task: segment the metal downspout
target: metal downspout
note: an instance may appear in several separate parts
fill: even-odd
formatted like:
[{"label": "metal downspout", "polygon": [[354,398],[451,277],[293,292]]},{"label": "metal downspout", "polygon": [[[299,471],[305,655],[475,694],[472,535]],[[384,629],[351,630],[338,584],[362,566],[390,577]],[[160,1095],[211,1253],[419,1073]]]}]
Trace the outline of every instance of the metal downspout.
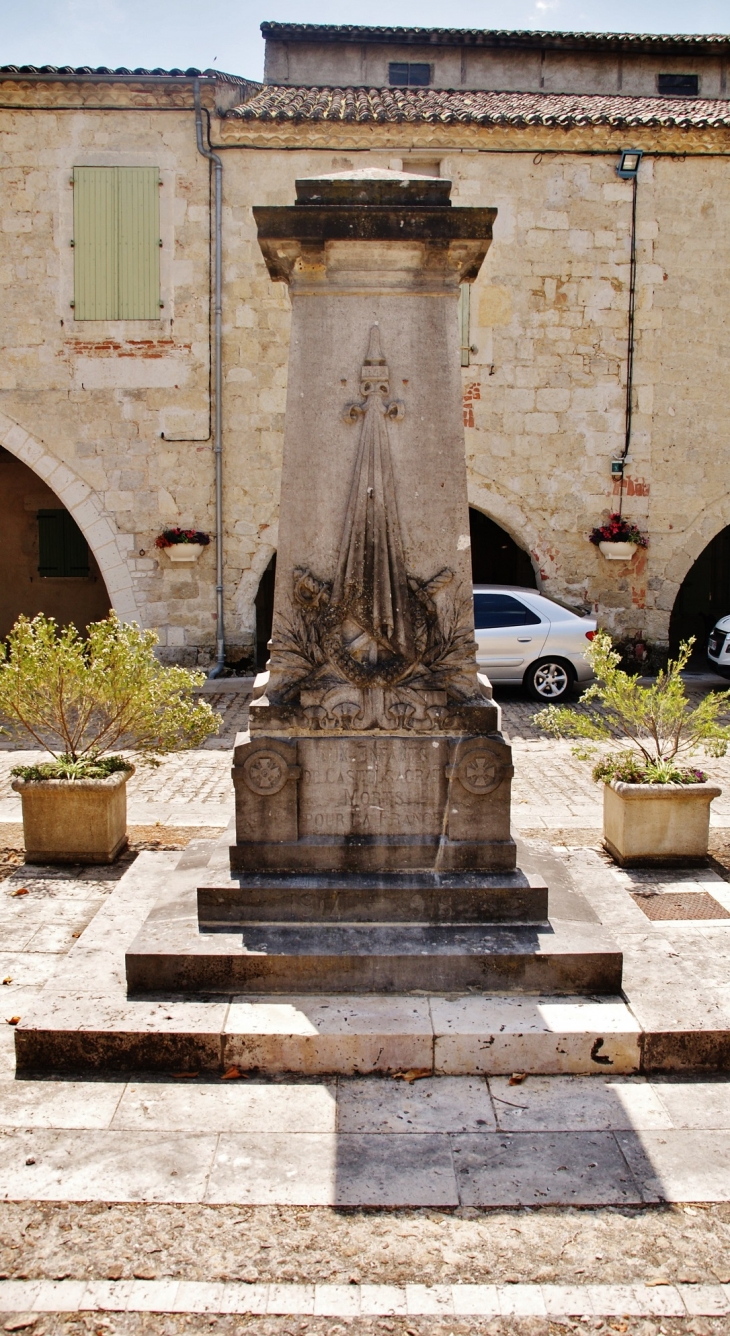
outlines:
[{"label": "metal downspout", "polygon": [[223,516],[222,493],[222,227],[222,158],[204,145],[199,79],[194,80],[194,100],[197,150],[214,165],[214,412],[213,442],[215,466],[216,550],[216,614],[217,620],[216,639],[217,661],[208,675],[212,679],[220,676],[225,666],[225,645],[223,591]]}]

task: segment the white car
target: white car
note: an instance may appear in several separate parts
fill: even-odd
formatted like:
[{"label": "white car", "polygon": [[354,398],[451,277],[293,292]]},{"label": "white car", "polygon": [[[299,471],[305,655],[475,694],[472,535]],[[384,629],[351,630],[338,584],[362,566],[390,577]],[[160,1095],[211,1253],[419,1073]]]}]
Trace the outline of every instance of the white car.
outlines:
[{"label": "white car", "polygon": [[494,585],[474,585],[475,632],[478,664],[493,684],[523,685],[534,699],[544,703],[554,703],[564,699],[574,684],[590,682],[594,674],[585,656],[585,650],[595,634],[598,625],[594,619],[580,616],[564,608],[532,589]]},{"label": "white car", "polygon": [[707,648],[707,657],[710,665],[718,675],[730,679],[730,616],[726,616],[719,619],[713,628],[709,636]]}]

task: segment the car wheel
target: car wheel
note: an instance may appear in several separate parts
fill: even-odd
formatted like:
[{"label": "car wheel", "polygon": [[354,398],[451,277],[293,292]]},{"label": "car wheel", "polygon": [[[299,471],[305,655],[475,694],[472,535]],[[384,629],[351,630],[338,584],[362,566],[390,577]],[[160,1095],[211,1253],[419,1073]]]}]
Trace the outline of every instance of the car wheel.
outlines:
[{"label": "car wheel", "polygon": [[531,665],[525,674],[524,683],[530,696],[535,700],[545,704],[557,703],[565,699],[572,687],[575,677],[574,670],[567,662],[557,659],[542,659]]}]

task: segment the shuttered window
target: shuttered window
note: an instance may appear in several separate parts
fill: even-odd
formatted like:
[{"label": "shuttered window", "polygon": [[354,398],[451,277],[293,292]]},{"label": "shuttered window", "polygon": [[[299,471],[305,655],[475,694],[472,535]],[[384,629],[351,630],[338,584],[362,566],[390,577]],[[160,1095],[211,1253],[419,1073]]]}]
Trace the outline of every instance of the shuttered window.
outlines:
[{"label": "shuttered window", "polygon": [[74,315],[77,320],[108,320],[158,319],[160,315],[160,280],[159,169],[154,167],[74,167]]},{"label": "shuttered window", "polygon": [[38,568],[40,576],[83,577],[89,575],[89,556],[87,543],[69,512],[64,509],[38,510],[39,563]]}]

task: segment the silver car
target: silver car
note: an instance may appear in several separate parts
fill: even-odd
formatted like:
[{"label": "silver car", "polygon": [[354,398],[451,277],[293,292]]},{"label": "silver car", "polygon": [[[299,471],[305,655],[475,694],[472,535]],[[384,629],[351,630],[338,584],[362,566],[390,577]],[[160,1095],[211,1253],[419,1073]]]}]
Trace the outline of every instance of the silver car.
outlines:
[{"label": "silver car", "polygon": [[724,616],[717,621],[708,639],[707,654],[708,661],[712,669],[722,677],[730,678],[730,616]]},{"label": "silver car", "polygon": [[532,589],[500,585],[474,585],[475,632],[478,664],[493,684],[523,685],[535,700],[545,703],[555,703],[565,698],[574,684],[590,682],[594,673],[585,657],[585,649],[596,633],[597,623],[591,618],[578,616]]}]

